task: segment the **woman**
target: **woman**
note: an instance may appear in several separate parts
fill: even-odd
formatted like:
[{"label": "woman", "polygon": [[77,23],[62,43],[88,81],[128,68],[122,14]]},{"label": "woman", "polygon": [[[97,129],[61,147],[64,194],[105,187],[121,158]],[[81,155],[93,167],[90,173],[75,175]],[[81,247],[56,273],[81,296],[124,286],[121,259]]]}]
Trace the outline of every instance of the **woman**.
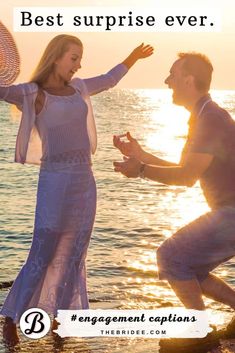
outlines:
[{"label": "woman", "polygon": [[83,47],[81,42],[77,37],[66,35],[57,35],[48,45],[34,73],[30,83],[0,88],[0,98],[10,103],[16,104],[22,111],[22,118],[17,138],[15,162],[41,164],[39,177],[34,232],[32,244],[27,260],[16,279],[5,301],[0,313],[5,316],[4,334],[5,339],[17,342],[18,338],[16,329],[16,325],[24,311],[31,307],[39,307],[55,316],[58,309],[88,309],[88,300],[86,286],[86,277],[85,260],[95,217],[96,205],[96,188],[91,166],[91,155],[96,149],[96,131],[89,96],[115,86],[133,64],[139,59],[150,56],[153,52],[153,47],[140,44],[123,62],[112,69],[107,74],[84,80],[72,77],[81,66]]}]

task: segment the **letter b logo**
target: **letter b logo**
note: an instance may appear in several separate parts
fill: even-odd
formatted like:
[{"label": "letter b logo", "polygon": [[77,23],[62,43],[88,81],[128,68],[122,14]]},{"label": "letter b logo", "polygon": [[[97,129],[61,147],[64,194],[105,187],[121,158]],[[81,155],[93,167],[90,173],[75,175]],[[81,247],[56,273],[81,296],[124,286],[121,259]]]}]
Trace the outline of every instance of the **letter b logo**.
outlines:
[{"label": "letter b logo", "polygon": [[20,319],[20,327],[23,334],[29,338],[36,339],[38,339],[45,336],[48,332],[51,324],[49,315],[43,310],[39,308],[31,308],[26,311],[23,314]]}]

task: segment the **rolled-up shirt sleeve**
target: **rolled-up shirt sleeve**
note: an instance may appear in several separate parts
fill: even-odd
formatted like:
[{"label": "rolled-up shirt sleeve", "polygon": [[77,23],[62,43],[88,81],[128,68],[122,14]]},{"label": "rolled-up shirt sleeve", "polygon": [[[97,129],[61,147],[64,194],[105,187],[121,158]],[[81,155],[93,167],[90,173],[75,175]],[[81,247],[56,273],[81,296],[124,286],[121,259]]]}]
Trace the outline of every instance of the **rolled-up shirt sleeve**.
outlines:
[{"label": "rolled-up shirt sleeve", "polygon": [[0,100],[3,100],[9,103],[17,105],[20,109],[21,108],[23,104],[24,94],[24,84],[19,84],[17,85],[12,85],[8,87],[0,87]]},{"label": "rolled-up shirt sleeve", "polygon": [[89,95],[94,95],[101,92],[105,90],[107,90],[115,86],[122,78],[128,71],[128,68],[123,64],[119,64],[113,68],[105,74],[98,76],[82,80],[85,82]]}]

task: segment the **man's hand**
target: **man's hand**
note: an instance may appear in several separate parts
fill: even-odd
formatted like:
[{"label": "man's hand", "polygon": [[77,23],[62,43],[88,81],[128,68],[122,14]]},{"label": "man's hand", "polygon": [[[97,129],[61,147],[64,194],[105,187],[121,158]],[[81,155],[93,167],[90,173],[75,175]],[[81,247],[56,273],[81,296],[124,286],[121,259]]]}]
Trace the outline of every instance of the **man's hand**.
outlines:
[{"label": "man's hand", "polygon": [[141,164],[142,163],[137,160],[138,159],[132,158],[123,157],[124,161],[122,162],[113,162],[115,172],[119,172],[129,178],[137,178],[139,175]]},{"label": "man's hand", "polygon": [[118,149],[119,149],[122,154],[129,157],[133,157],[137,159],[140,159],[141,151],[142,150],[141,147],[136,139],[131,136],[130,132],[127,132],[125,136],[127,137],[128,141],[129,142],[122,141],[120,137],[115,135],[113,137],[113,145]]}]

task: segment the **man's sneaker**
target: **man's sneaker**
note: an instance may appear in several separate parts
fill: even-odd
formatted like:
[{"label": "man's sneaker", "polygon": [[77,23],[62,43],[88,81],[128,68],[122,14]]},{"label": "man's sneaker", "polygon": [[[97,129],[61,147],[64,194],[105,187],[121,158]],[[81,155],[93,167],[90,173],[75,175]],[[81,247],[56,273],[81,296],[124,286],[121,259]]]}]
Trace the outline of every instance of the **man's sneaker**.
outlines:
[{"label": "man's sneaker", "polygon": [[227,326],[223,329],[219,331],[219,332],[222,337],[222,338],[227,339],[235,339],[235,318],[234,316]]},{"label": "man's sneaker", "polygon": [[160,348],[159,352],[162,353],[206,353],[212,349],[218,347],[220,344],[220,336],[216,330],[214,329],[212,332],[208,333],[206,337],[202,338],[179,338],[165,339],[161,339],[159,343]]}]

